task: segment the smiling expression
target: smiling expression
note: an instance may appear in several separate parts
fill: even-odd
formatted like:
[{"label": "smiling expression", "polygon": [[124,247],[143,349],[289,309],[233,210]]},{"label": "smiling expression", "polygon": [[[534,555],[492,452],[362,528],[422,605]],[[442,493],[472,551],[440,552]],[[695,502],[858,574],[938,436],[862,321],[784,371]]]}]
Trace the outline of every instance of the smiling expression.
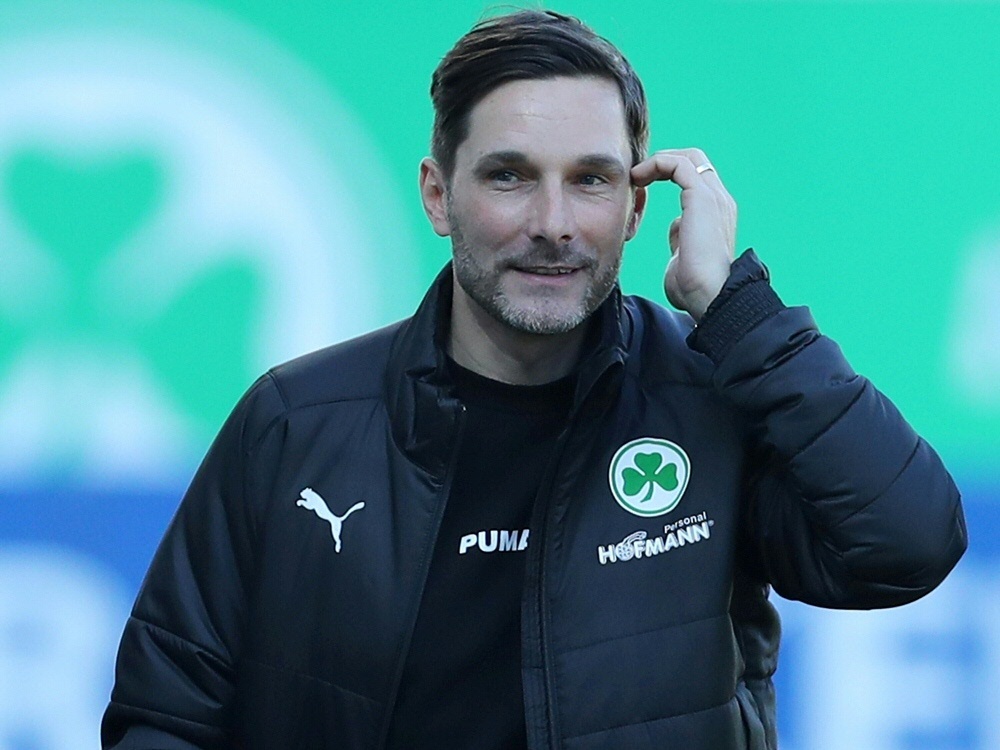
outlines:
[{"label": "smiling expression", "polygon": [[633,189],[630,180],[631,154],[620,92],[612,81],[594,77],[560,77],[555,79],[514,81],[496,88],[470,111],[467,137],[456,150],[455,168],[444,198],[444,215],[432,220],[439,234],[452,236],[455,284],[454,304],[477,307],[505,327],[530,334],[560,334],[573,330],[589,317],[609,294],[617,280],[624,244],[636,231],[646,195]]}]

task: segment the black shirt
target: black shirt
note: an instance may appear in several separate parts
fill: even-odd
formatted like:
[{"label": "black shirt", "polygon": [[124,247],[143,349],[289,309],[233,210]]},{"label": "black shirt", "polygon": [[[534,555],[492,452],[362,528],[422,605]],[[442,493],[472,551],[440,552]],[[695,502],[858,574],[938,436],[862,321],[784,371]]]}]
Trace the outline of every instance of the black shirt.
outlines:
[{"label": "black shirt", "polygon": [[488,379],[450,362],[459,397],[466,407],[465,425],[452,483],[404,671],[390,734],[389,748],[461,748],[471,750],[526,747],[521,675],[520,602],[532,505],[559,434],[565,425],[573,394],[574,376],[538,386],[515,386]]}]

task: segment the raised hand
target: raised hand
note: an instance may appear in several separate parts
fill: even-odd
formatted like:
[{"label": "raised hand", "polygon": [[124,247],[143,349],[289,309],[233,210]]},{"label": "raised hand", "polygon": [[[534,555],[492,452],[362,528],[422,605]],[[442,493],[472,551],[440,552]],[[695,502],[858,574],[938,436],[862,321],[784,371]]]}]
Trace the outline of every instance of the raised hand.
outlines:
[{"label": "raised hand", "polygon": [[729,274],[730,265],[734,259],[737,211],[736,203],[726,190],[704,152],[698,148],[660,150],[631,169],[632,182],[638,187],[644,187],[656,181],[670,181],[680,186],[681,215],[672,221],[669,232],[670,259],[664,275],[664,289],[669,302],[699,321],[710,303],[717,296]]}]

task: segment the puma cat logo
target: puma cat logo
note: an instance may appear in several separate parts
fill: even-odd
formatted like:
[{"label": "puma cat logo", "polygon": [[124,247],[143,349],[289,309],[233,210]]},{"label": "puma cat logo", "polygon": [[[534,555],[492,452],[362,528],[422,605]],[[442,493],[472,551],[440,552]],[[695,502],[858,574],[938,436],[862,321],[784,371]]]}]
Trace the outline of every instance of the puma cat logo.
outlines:
[{"label": "puma cat logo", "polygon": [[300,499],[297,500],[296,505],[313,511],[317,516],[330,524],[331,530],[335,545],[335,552],[339,553],[341,549],[341,532],[343,521],[354,512],[365,507],[365,502],[359,502],[349,508],[343,516],[337,516],[330,511],[324,499],[317,493],[307,486],[300,493]]}]

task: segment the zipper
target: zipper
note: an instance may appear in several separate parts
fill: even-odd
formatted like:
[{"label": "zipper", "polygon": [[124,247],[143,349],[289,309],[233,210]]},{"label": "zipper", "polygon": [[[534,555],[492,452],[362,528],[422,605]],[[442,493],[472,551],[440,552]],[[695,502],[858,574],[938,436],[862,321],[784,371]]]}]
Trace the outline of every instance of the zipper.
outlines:
[{"label": "zipper", "polygon": [[[546,746],[552,750],[557,750],[559,734],[556,723],[555,696],[552,675],[551,655],[547,639],[549,612],[546,602],[546,576],[545,551],[552,499],[552,491],[559,468],[572,437],[580,433],[576,428],[592,403],[590,397],[584,397],[580,403],[572,410],[567,420],[567,426],[557,441],[545,480],[535,501],[543,503],[539,524],[537,545],[538,553],[538,590],[536,596],[538,619],[537,627],[545,701],[546,733]],[[596,419],[598,413],[590,407],[590,417]],[[533,536],[531,547],[535,546]]]},{"label": "zipper", "polygon": [[[538,558],[539,568],[537,598],[538,636],[541,659],[542,679],[545,697],[546,734],[547,741],[546,745],[554,750],[556,746],[555,741],[556,734],[555,723],[554,694],[551,677],[551,658],[547,644],[547,623],[548,609],[545,604],[546,579],[545,550],[545,541],[548,524],[549,507],[547,502],[540,521],[539,538],[539,554]],[[547,493],[548,500],[551,500],[551,495]],[[551,490],[551,480],[547,489]]]},{"label": "zipper", "polygon": [[376,747],[380,750],[385,750],[404,669],[420,608],[423,598],[436,544],[449,496],[465,425],[466,406],[460,405],[457,419],[455,439],[452,446],[442,486],[440,491],[443,497],[439,510],[435,519],[430,541],[425,551],[421,566],[420,585],[409,620],[387,703],[385,716]]},{"label": "zipper", "polygon": [[545,704],[546,732],[546,746],[555,750],[558,733],[556,729],[554,688],[551,676],[552,671],[551,656],[547,643],[548,611],[546,604],[546,575],[545,552],[549,515],[552,499],[552,488],[574,424],[576,415],[571,413],[566,428],[557,440],[545,479],[536,498],[541,508],[539,521],[537,549],[538,571],[538,586],[536,594],[536,601],[538,622],[537,626]]}]

